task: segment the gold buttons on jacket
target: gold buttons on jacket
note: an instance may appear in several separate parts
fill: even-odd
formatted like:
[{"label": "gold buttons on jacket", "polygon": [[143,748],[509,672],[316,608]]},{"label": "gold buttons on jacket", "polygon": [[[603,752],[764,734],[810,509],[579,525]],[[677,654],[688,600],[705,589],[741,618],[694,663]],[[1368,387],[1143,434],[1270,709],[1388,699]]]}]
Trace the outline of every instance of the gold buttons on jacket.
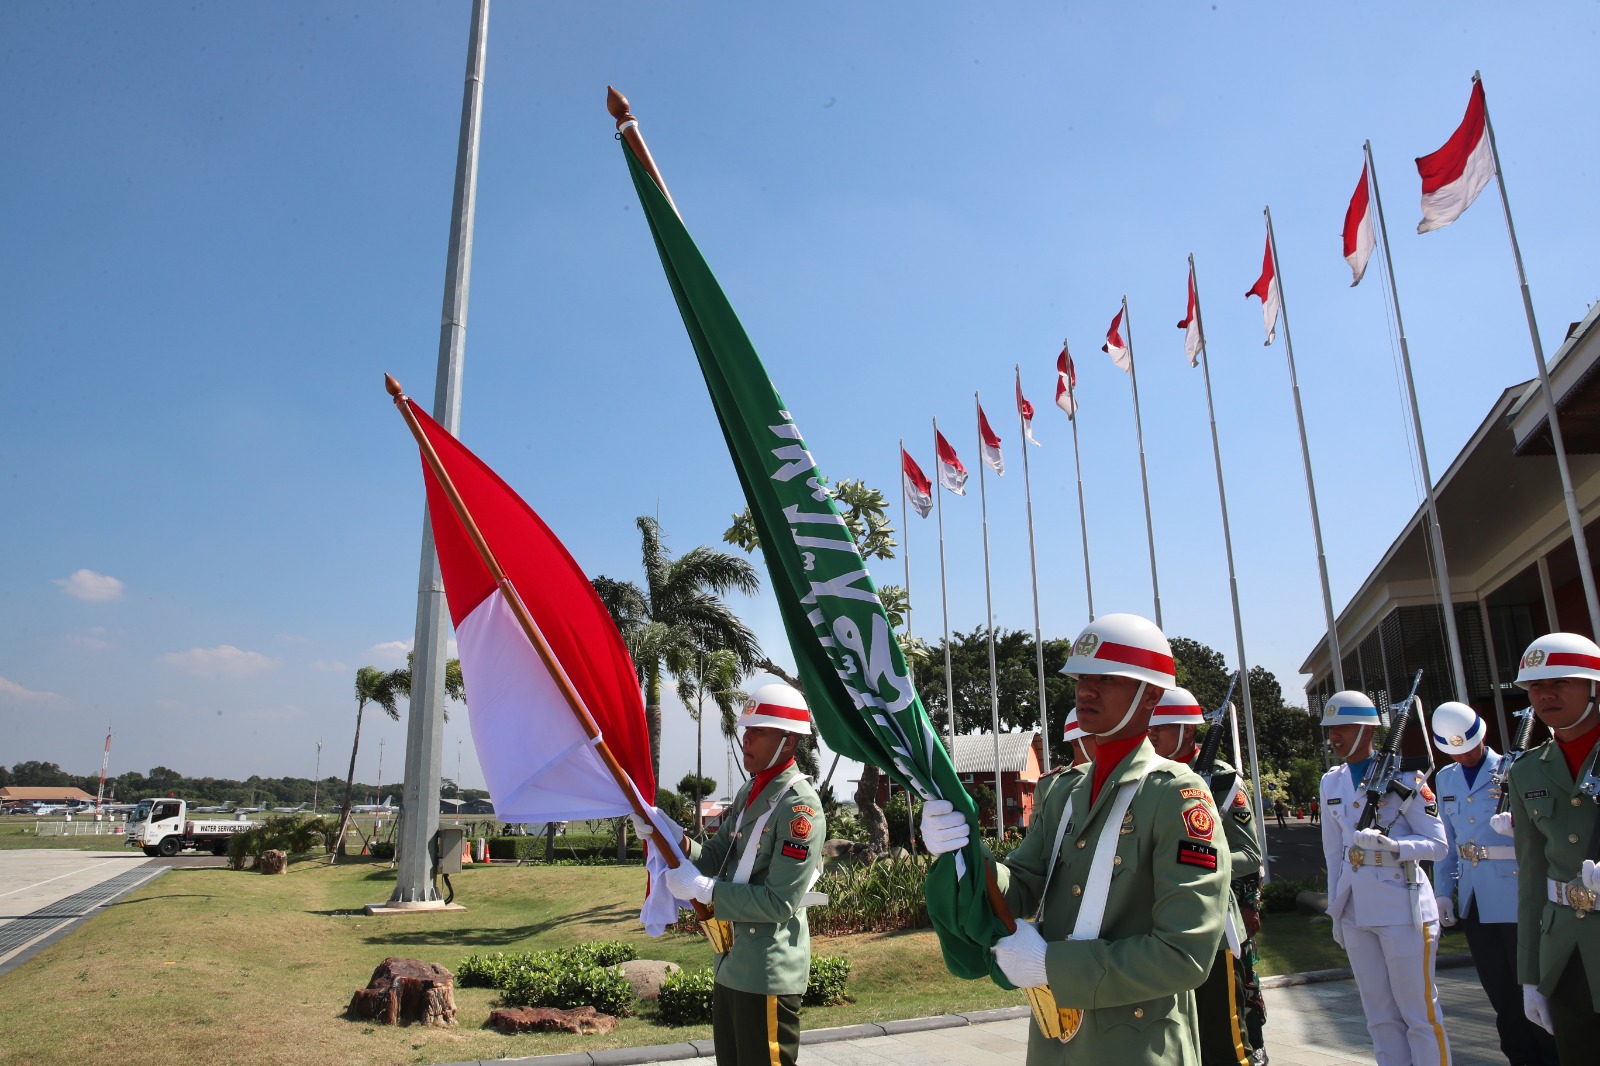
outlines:
[{"label": "gold buttons on jacket", "polygon": [[1075,896],[1081,896],[1082,892],[1082,886],[1075,884],[1071,888],[1072,894]]},{"label": "gold buttons on jacket", "polygon": [[1476,820],[1475,817],[1469,817],[1469,823],[1475,823]]},{"label": "gold buttons on jacket", "polygon": [[1570,801],[1572,806],[1577,807],[1581,805],[1581,800],[1579,797],[1573,796]]},{"label": "gold buttons on jacket", "polygon": [[1569,834],[1568,841],[1572,844],[1576,844],[1579,842],[1579,838],[1577,834]]},{"label": "gold buttons on jacket", "polygon": [[1076,843],[1076,847],[1080,849],[1084,848],[1086,845],[1086,839],[1079,839]]},{"label": "gold buttons on jacket", "polygon": [[1121,855],[1113,856],[1113,866],[1120,866],[1122,862]]},{"label": "gold buttons on jacket", "polygon": [[1144,1015],[1143,1009],[1137,1007],[1133,1009],[1133,1014],[1136,1019],[1142,1019]]},{"label": "gold buttons on jacket", "polygon": [[1469,796],[1468,798],[1467,796],[1467,802],[1470,803],[1474,802],[1474,797]]}]

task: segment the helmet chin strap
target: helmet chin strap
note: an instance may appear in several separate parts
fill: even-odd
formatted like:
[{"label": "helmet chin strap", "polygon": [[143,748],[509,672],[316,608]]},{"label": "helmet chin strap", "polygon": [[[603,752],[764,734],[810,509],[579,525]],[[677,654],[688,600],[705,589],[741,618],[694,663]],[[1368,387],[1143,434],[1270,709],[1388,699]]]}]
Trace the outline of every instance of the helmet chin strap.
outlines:
[{"label": "helmet chin strap", "polygon": [[1147,682],[1141,680],[1125,713],[1115,727],[1105,733],[1094,734],[1098,737],[1111,736],[1121,731],[1129,722],[1138,708],[1148,684]]},{"label": "helmet chin strap", "polygon": [[1582,715],[1567,728],[1572,729],[1583,723],[1596,710],[1597,702],[1597,682],[1590,679],[1589,690],[1589,699]]},{"label": "helmet chin strap", "polygon": [[784,747],[784,740],[780,742],[769,761],[763,769],[764,770],[771,769],[778,762]]}]

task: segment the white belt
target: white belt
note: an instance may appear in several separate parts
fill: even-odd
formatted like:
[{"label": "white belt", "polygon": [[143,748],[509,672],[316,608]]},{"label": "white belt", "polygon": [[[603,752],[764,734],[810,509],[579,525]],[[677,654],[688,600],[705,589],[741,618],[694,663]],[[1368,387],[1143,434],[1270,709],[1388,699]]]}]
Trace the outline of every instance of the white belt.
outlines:
[{"label": "white belt", "polygon": [[1596,908],[1597,895],[1585,887],[1580,878],[1568,883],[1547,878],[1547,897],[1550,902],[1572,908],[1580,919]]},{"label": "white belt", "polygon": [[1470,861],[1475,867],[1480,860],[1503,861],[1515,861],[1515,847],[1508,845],[1499,845],[1481,846],[1473,844],[1462,844],[1457,846],[1460,859]]},{"label": "white belt", "polygon": [[1359,869],[1365,864],[1376,866],[1397,866],[1399,853],[1397,849],[1364,849],[1353,846],[1348,849],[1347,857],[1353,870]]}]

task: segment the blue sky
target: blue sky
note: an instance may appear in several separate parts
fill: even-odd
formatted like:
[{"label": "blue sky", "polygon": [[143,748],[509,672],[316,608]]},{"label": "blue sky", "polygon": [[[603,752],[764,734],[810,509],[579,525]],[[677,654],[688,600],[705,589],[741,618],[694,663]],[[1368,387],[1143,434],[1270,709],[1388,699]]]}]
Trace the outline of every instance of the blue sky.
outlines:
[{"label": "blue sky", "polygon": [[[603,106],[608,83],[628,94],[679,207],[827,473],[898,490],[897,438],[928,468],[935,415],[976,475],[972,392],[982,390],[1010,467],[988,498],[997,624],[1032,627],[1012,364],[1039,410],[1032,467],[1045,633],[1071,636],[1086,619],[1068,422],[1051,405],[1056,351],[1067,336],[1077,359],[1096,608],[1150,612],[1150,589],[1128,380],[1096,349],[1123,293],[1130,299],[1166,628],[1234,652],[1203,385],[1182,359],[1185,254],[1197,255],[1250,659],[1276,671],[1293,700],[1323,617],[1282,343],[1263,349],[1259,303],[1241,298],[1260,270],[1264,204],[1273,208],[1336,603],[1342,607],[1420,500],[1380,269],[1351,291],[1338,237],[1366,137],[1373,139],[1434,474],[1442,472],[1502,388],[1534,373],[1499,201],[1493,186],[1456,225],[1421,238],[1414,156],[1437,149],[1462,117],[1474,68],[1482,69],[1547,352],[1596,295],[1594,91],[1595,4],[1456,4],[1447,11],[1392,4],[932,5],[519,4],[492,9],[461,435],[540,511],[590,573],[637,577],[636,515],[658,513],[676,551],[719,540],[740,493]],[[398,666],[413,632],[422,498],[414,446],[380,386],[385,371],[430,405],[470,5],[455,1],[394,4],[9,4],[0,9],[0,155],[7,418],[0,425],[0,764],[41,757],[89,773],[111,722],[114,772],[164,764],[193,775],[299,774],[344,772],[358,665]],[[969,631],[984,617],[977,495],[946,503],[951,625]],[[933,636],[940,602],[934,527],[913,517],[909,535],[916,632]],[[398,778],[404,725],[369,719],[358,775]],[[774,604],[763,595],[737,605],[778,659],[788,658]],[[693,767],[692,723],[670,716],[665,779]],[[448,728],[444,772],[454,777],[461,713]],[[482,782],[466,739],[462,777]]]}]

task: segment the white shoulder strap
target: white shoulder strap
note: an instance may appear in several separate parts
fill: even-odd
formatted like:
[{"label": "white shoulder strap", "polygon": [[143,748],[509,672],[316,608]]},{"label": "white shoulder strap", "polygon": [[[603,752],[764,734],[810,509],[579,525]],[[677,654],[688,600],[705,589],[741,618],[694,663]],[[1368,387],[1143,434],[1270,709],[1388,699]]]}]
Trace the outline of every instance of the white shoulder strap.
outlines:
[{"label": "white shoulder strap", "polygon": [[1097,840],[1095,851],[1078,916],[1070,940],[1098,940],[1108,899],[1115,852],[1122,821],[1147,773],[1162,764],[1158,761],[1149,766],[1139,776],[1120,785]]},{"label": "white shoulder strap", "polygon": [[792,781],[789,787],[779,791],[751,827],[732,880],[735,884],[747,884],[752,873],[756,857],[760,849],[761,836],[777,806],[792,790]]}]

